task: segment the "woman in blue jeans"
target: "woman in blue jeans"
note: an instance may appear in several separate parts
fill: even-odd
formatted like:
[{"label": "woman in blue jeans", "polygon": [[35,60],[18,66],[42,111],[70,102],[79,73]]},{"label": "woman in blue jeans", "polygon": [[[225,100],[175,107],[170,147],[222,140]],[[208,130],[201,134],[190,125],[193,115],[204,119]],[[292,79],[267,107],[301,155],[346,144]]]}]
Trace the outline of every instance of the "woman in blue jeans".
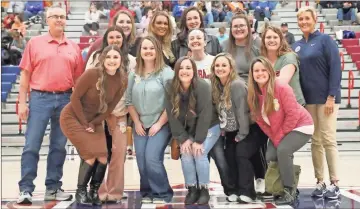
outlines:
[{"label": "woman in blue jeans", "polygon": [[140,175],[140,191],[143,203],[150,203],[161,204],[166,202],[170,202],[173,196],[173,191],[170,186],[164,164],[164,151],[169,142],[170,131],[167,123],[168,119],[165,109],[165,84],[168,80],[173,78],[174,73],[170,67],[164,64],[161,44],[151,35],[141,39],[137,54],[136,64],[135,72],[130,72],[128,79],[128,86],[126,98],[126,103],[130,115],[134,123],[134,141],[136,152],[136,158]]},{"label": "woman in blue jeans", "polygon": [[211,91],[211,86],[205,80],[198,78],[196,64],[190,57],[182,57],[175,63],[175,74],[174,79],[166,84],[167,93],[166,104],[166,109],[173,138],[177,140],[180,145],[181,151],[181,162],[186,186],[188,190],[185,200],[185,204],[191,204],[198,203],[199,205],[208,204],[210,198],[208,188],[210,181],[210,166],[208,158],[208,154],[214,145],[218,141],[220,134],[220,130],[219,121],[214,107],[212,102]]}]

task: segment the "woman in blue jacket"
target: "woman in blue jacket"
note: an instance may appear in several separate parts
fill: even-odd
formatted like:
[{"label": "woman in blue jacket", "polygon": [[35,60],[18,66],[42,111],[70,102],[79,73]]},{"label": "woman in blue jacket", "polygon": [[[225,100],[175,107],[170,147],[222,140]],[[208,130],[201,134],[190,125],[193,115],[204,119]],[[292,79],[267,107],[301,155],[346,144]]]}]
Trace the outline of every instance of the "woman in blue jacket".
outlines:
[{"label": "woman in blue jacket", "polygon": [[[292,48],[298,54],[300,63],[300,82],[304,97],[307,104],[306,107],[312,116],[314,122],[315,130],[312,139],[311,149],[314,168],[317,181],[316,189],[313,191],[312,196],[319,197],[325,197],[331,199],[337,199],[340,194],[338,183],[339,179],[337,167],[338,161],[338,152],[336,138],[336,129],[337,115],[341,98],[340,92],[341,76],[341,65],[338,47],[335,42],[329,35],[321,33],[315,29],[316,21],[316,11],[310,7],[304,7],[299,10],[297,15],[298,25],[303,33],[303,38],[293,44]],[[330,187],[326,188],[324,181],[324,152],[329,167]]]}]

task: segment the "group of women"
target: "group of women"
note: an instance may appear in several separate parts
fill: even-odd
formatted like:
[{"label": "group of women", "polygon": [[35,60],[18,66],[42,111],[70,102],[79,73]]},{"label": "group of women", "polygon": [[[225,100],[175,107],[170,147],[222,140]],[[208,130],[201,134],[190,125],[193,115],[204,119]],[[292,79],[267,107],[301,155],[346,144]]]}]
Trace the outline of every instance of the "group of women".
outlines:
[{"label": "group of women", "polygon": [[[316,74],[329,79],[340,66],[325,49],[337,46],[325,35],[315,31],[316,13],[313,8],[303,7],[298,14],[299,26],[305,35],[294,53],[278,28],[270,26],[265,29],[260,40],[253,38],[249,21],[244,14],[234,15],[231,21],[229,39],[220,45],[216,37],[207,34],[202,30],[204,23],[202,14],[195,6],[184,10],[180,23],[180,32],[172,42],[173,31],[168,13],[158,11],[153,15],[148,28],[149,36],[136,39],[134,19],[127,11],[120,11],[114,19],[113,26],[108,28],[103,38],[96,41],[90,50],[86,70],[77,83],[71,101],[61,114],[61,126],[64,133],[77,149],[82,160],[79,170],[76,198],[77,203],[99,205],[105,201],[120,201],[124,194],[124,167],[127,137],[127,119],[131,118],[136,157],[140,178],[140,191],[143,203],[153,203],[158,204],[171,202],[173,194],[164,165],[164,151],[171,140],[176,140],[180,147],[182,169],[188,191],[184,204],[207,204],[210,198],[208,186],[210,181],[210,168],[209,157],[214,160],[220,175],[222,186],[229,202],[251,203],[256,199],[254,179],[264,179],[268,161],[277,161],[284,190],[283,194],[276,200],[276,204],[291,204],[296,196],[293,172],[293,154],[307,143],[313,134],[317,134],[316,147],[324,147],[326,152],[337,144],[321,144],[321,139],[324,131],[313,113],[305,109],[305,105],[323,105],[325,102],[309,103],[307,94],[316,83],[308,84],[309,75],[303,75],[302,63],[311,62],[325,72]],[[322,107],[328,115],[335,115],[340,90],[330,86],[330,81],[326,87],[318,86],[319,97],[325,97],[326,105]],[[298,47],[305,48],[306,43],[323,36],[318,45],[322,48],[311,57],[299,53]],[[323,165],[315,160],[317,185],[314,195],[321,196],[316,192],[323,188]],[[332,189],[337,190],[336,160],[329,161]],[[335,91],[333,98],[326,91],[330,88]],[[90,181],[90,191],[86,190]],[[328,62],[323,63],[322,57]],[[108,163],[108,172],[105,178]]]}]

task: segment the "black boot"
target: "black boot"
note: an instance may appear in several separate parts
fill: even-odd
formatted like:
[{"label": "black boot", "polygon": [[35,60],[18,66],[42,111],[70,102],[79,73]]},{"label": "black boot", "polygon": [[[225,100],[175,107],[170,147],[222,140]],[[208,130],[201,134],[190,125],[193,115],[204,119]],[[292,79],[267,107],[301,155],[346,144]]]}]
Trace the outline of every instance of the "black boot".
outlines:
[{"label": "black boot", "polygon": [[104,178],[107,166],[107,164],[103,164],[99,162],[95,171],[93,175],[92,180],[94,183],[95,184],[91,185],[91,194],[89,191],[89,195],[92,200],[93,205],[100,205],[102,204],[99,198],[98,191],[101,184]]},{"label": "black boot", "polygon": [[90,188],[88,193],[88,197],[91,202],[92,202],[93,196],[94,198],[94,193],[97,193],[94,190],[96,182],[95,180],[94,182],[94,175],[97,168],[97,166],[99,162],[96,159],[93,166],[92,175],[91,173],[92,178],[90,182]]},{"label": "black boot", "polygon": [[190,205],[196,203],[198,200],[200,195],[199,190],[195,187],[197,186],[188,186],[188,192],[185,198],[185,203],[186,205]]},{"label": "black boot", "polygon": [[208,203],[210,199],[209,191],[206,185],[201,185],[199,190],[200,195],[197,203],[200,205],[203,205],[208,204]]},{"label": "black boot", "polygon": [[285,187],[284,190],[284,192],[275,202],[276,205],[291,205],[294,201],[293,193],[292,189]]},{"label": "black boot", "polygon": [[86,205],[88,204],[92,204],[87,195],[87,185],[92,175],[92,170],[93,166],[90,165],[83,161],[80,164],[80,166],[78,176],[78,183],[76,192],[75,197],[77,203]]}]

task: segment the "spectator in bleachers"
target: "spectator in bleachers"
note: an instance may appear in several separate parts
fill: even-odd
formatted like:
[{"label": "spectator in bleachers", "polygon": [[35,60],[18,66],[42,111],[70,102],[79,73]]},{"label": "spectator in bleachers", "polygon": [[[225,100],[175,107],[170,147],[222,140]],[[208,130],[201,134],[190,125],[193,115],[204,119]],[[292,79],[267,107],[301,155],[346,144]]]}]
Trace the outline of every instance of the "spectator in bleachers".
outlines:
[{"label": "spectator in bleachers", "polygon": [[[25,38],[20,32],[16,31],[15,31],[11,33],[12,35],[13,40],[10,47],[12,49],[10,50],[15,50],[20,52],[22,54],[26,46],[26,42]],[[21,56],[19,60],[19,61],[17,65],[20,63]]]},{"label": "spectator in bleachers", "polygon": [[128,8],[133,11],[134,11],[136,15],[136,19],[135,19],[137,23],[141,23],[140,22],[142,18],[141,2],[140,1],[132,0],[134,1],[129,1],[128,3],[129,7]]},{"label": "spectator in bleachers", "polygon": [[[202,13],[195,7],[190,7],[185,9],[181,17],[180,24],[180,31],[177,35],[177,39],[172,42],[172,50],[176,58],[177,59],[188,54],[189,48],[187,44],[188,40],[188,34],[191,29],[195,29],[204,28],[204,22]],[[206,53],[210,54],[214,56],[223,51],[222,50],[220,44],[216,36],[206,34],[206,45],[205,49]]]},{"label": "spectator in bleachers", "polygon": [[112,7],[110,11],[110,19],[109,23],[111,24],[113,21],[113,19],[119,11],[126,11],[130,13],[132,17],[135,17],[135,12],[130,10],[124,5],[125,1],[123,1],[115,0],[113,3]]},{"label": "spectator in bleachers", "polygon": [[193,6],[197,7],[203,14],[204,18],[204,21],[205,27],[213,26],[212,25],[214,21],[214,18],[212,12],[211,13],[212,8],[211,1],[199,0],[201,1],[194,2]]},{"label": "spectator in bleachers", "polygon": [[187,8],[191,6],[192,2],[191,1],[183,0],[177,0],[179,1],[174,1],[173,4],[173,8],[172,13],[174,17],[177,22],[181,19],[183,13]]},{"label": "spectator in bleachers", "polygon": [[[228,40],[224,41],[222,45],[224,52],[227,52],[231,54],[235,60],[237,69],[236,70],[239,76],[247,82],[250,66],[249,60],[251,60],[260,55],[260,48],[261,42],[260,38],[254,41],[249,21],[246,14],[236,14],[232,19],[230,25],[230,31]],[[260,193],[264,193],[265,189],[265,184],[264,180],[267,167],[265,159],[266,147],[266,143],[257,153],[251,160],[254,167],[255,176],[256,180],[256,191]],[[263,134],[258,135],[262,136]]]},{"label": "spectator in bleachers", "polygon": [[356,25],[356,2],[354,1],[340,1],[338,5],[338,10],[337,17],[339,21],[340,26],[341,25],[343,24],[343,20],[351,20],[352,25]]},{"label": "spectator in bleachers", "polygon": [[253,35],[257,34],[258,24],[258,22],[254,17],[252,13],[249,13],[248,15],[248,19],[250,24],[251,30]]},{"label": "spectator in bleachers", "polygon": [[18,1],[10,1],[9,6],[9,8],[11,8],[15,14],[20,14],[22,15],[24,11],[25,7],[25,6],[24,2]]},{"label": "spectator in bleachers", "polygon": [[93,1],[90,5],[89,10],[85,12],[85,21],[84,30],[88,33],[94,36],[98,34],[99,26],[99,22],[101,14],[103,14],[101,11],[97,9],[95,4]]},{"label": "spectator in bleachers", "polygon": [[227,40],[229,36],[226,34],[226,28],[222,26],[222,27],[219,28],[219,34],[218,39],[220,44],[222,44],[223,41]]},{"label": "spectator in bleachers", "polygon": [[286,23],[282,23],[281,25],[281,29],[282,33],[290,47],[291,47],[292,44],[295,43],[295,39],[294,35],[290,32],[288,30],[288,24]]},{"label": "spectator in bleachers", "polygon": [[247,13],[245,5],[243,2],[244,1],[225,1],[224,3],[226,6],[226,20],[229,24],[234,14],[238,13],[242,13],[246,14]]},{"label": "spectator in bleachers", "polygon": [[162,11],[159,11],[155,13],[150,21],[148,28],[149,35],[153,36],[159,41],[162,46],[163,52],[163,57],[165,64],[173,68],[176,60],[174,55],[171,49],[171,44],[173,33],[173,29],[170,17],[166,12]]},{"label": "spectator in bleachers", "polygon": [[356,3],[357,7],[357,12],[356,17],[357,15],[357,21],[359,25],[360,23],[360,2],[358,2]]},{"label": "spectator in bleachers", "polygon": [[[51,123],[50,141],[47,165],[46,189],[44,200],[49,201],[64,201],[72,199],[72,195],[64,192],[61,188],[62,184],[61,180],[63,173],[63,167],[66,156],[66,147],[67,139],[61,130],[59,122],[59,117],[62,110],[69,102],[73,87],[84,70],[80,49],[78,45],[65,37],[64,30],[66,23],[66,11],[61,8],[49,8],[47,12],[47,21],[49,28],[49,32],[43,35],[34,37],[29,41],[25,49],[19,66],[21,70],[20,80],[19,101],[19,118],[23,121],[27,121],[27,127],[25,135],[25,144],[21,159],[21,179],[19,182],[20,195],[17,201],[18,204],[32,204],[32,194],[35,188],[34,181],[37,175],[40,148],[43,141],[44,134],[50,119]],[[29,100],[29,107],[27,104],[27,95],[29,90],[31,90]]]},{"label": "spectator in bleachers", "polygon": [[13,12],[12,8],[10,8],[7,10],[7,14],[4,18],[2,22],[4,23],[4,28],[9,29],[11,29],[13,22],[14,24],[15,14]]},{"label": "spectator in bleachers", "polygon": [[[312,157],[315,174],[317,180],[316,187],[312,194],[313,197],[322,198],[337,199],[341,193],[338,184],[339,179],[338,168],[338,151],[336,139],[337,121],[339,106],[341,99],[341,64],[338,47],[335,41],[327,34],[319,32],[316,28],[317,13],[315,9],[311,7],[302,7],[297,14],[297,19],[299,27],[303,33],[303,38],[292,45],[293,50],[297,53],[300,61],[299,69],[301,86],[306,103],[306,108],[310,113],[313,119],[315,127],[315,131],[312,137],[311,146]],[[329,170],[330,182],[330,186],[326,187],[324,180],[324,152]]]},{"label": "spectator in bleachers", "polygon": [[145,14],[142,18],[140,22],[140,26],[139,29],[142,29],[142,35],[143,37],[147,36],[148,32],[148,28],[150,21],[151,20],[153,16],[153,12],[154,12],[151,7],[146,7],[144,10],[144,14]]},{"label": "spectator in bleachers", "polygon": [[40,16],[44,21],[44,8],[43,1],[27,1],[26,6],[25,4],[24,19],[26,21],[30,18],[37,15]]},{"label": "spectator in bleachers", "polygon": [[284,83],[289,84],[293,89],[298,103],[305,107],[305,101],[301,87],[300,83],[299,62],[297,56],[289,46],[282,32],[279,28],[272,26],[268,26],[262,34],[261,55],[265,57],[269,60],[273,67],[277,75],[277,79]]},{"label": "spectator in bleachers", "polygon": [[1,23],[1,39],[3,39],[3,37],[8,37],[9,36],[9,32],[5,27],[5,25],[3,21]]},{"label": "spectator in bleachers", "polygon": [[14,19],[14,22],[11,27],[11,31],[18,31],[24,38],[26,35],[26,27],[24,23],[23,22],[21,15],[16,15]]},{"label": "spectator in bleachers", "polygon": [[222,1],[214,1],[210,2],[212,3],[212,11],[213,17],[215,22],[222,22],[224,21],[226,16],[226,12],[224,10],[224,6]]},{"label": "spectator in bleachers", "polygon": [[337,8],[338,6],[338,2],[336,1],[320,1],[319,6],[320,4],[321,8],[326,8],[324,9],[333,8]]},{"label": "spectator in bleachers", "polygon": [[314,131],[314,124],[311,116],[305,108],[298,103],[291,87],[287,84],[282,83],[276,79],[275,73],[270,62],[265,57],[258,57],[252,62],[249,74],[248,89],[248,96],[247,100],[249,105],[252,118],[260,127],[263,132],[269,137],[268,148],[266,154],[266,160],[269,162],[277,162],[280,175],[281,182],[284,187],[283,192],[275,201],[275,205],[292,205],[296,199],[296,187],[294,188],[295,183],[294,166],[293,161],[294,153],[304,146],[309,140]]},{"label": "spectator in bleachers", "polygon": [[266,1],[261,0],[257,1],[253,1],[250,3],[250,7],[256,11],[254,11],[254,15],[256,19],[256,20],[260,21],[266,18],[266,19],[271,20],[271,14],[273,9],[276,9],[272,6],[274,6],[270,1]]}]

